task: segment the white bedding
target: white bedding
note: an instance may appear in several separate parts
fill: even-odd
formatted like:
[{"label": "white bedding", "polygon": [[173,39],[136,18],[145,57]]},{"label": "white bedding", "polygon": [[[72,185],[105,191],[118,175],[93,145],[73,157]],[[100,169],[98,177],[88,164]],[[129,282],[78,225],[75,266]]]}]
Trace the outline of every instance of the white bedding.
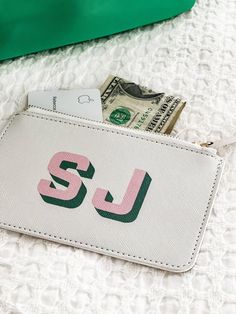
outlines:
[{"label": "white bedding", "polygon": [[[163,91],[185,97],[188,103],[176,127],[176,131],[184,130],[180,137],[193,141],[213,140],[236,134],[236,0],[199,0],[193,10],[172,20],[102,39],[65,48],[0,63],[0,118],[5,119],[15,112],[23,109],[26,103],[26,95],[31,90],[66,88],[91,88],[100,85],[108,74],[112,73],[147,86],[157,91]],[[220,187],[196,266],[189,272],[182,274],[173,274],[57,244],[0,229],[0,314],[21,314],[134,313],[229,314],[236,313],[236,146],[224,149],[226,166]]]}]

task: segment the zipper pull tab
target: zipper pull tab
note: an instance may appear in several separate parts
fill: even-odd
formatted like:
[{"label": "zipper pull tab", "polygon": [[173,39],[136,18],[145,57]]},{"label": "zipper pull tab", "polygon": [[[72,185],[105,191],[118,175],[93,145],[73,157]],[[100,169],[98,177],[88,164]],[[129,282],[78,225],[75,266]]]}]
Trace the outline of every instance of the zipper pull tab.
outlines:
[{"label": "zipper pull tab", "polygon": [[213,142],[211,141],[203,143],[200,144],[201,147],[204,147],[216,149],[218,151],[224,147],[227,146],[231,145],[236,144],[236,135],[233,136],[224,138],[221,140],[220,140]]}]

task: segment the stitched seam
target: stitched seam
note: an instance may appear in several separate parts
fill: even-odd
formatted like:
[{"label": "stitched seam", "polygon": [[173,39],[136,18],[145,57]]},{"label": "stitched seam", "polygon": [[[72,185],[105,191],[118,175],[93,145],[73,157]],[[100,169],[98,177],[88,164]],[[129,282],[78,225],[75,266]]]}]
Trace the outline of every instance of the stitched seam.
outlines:
[{"label": "stitched seam", "polygon": [[0,138],[0,140],[2,140],[7,131],[14,120],[15,116],[14,115],[12,119],[11,117],[11,119],[8,123],[4,128]]},{"label": "stitched seam", "polygon": [[[95,248],[99,250],[105,251],[117,254],[121,256],[142,260],[143,261],[161,265],[162,266],[167,266],[170,268],[177,268],[184,267],[191,264],[195,254],[203,229],[204,224],[208,213],[214,192],[215,187],[217,180],[218,175],[222,164],[222,160],[220,160],[217,166],[216,174],[214,178],[213,183],[210,194],[206,209],[204,213],[203,219],[201,225],[200,225],[198,234],[196,238],[195,243],[190,259],[187,263],[180,265],[176,265],[155,260],[122,252],[82,242],[75,240],[70,239],[51,234],[46,233],[32,229],[14,225],[5,223],[0,221],[0,225],[7,226],[12,228],[26,231],[40,235],[46,236],[53,239],[58,239],[66,242],[70,244],[72,243],[86,247]],[[166,143],[158,142],[154,140],[143,138],[138,136],[134,136],[130,134],[126,134],[122,132],[103,129],[98,127],[98,128],[70,122],[66,121],[62,121],[57,119],[48,118],[31,114],[21,113],[24,115],[46,120],[68,124],[76,126],[86,127],[92,129],[109,132],[136,138],[164,145],[186,150],[189,151],[212,157],[217,160],[216,156],[186,148],[187,147],[181,147]],[[0,140],[2,140],[8,129],[16,116],[14,116],[10,121],[5,129],[2,134]]]},{"label": "stitched seam", "polygon": [[[98,122],[95,120],[83,117],[78,116],[71,114],[60,112],[61,111],[47,109],[40,106],[36,106],[30,105],[27,107],[35,109],[36,107],[36,109],[40,109],[46,112],[46,113],[48,112],[49,114],[54,113],[58,114],[62,117],[68,119],[66,118],[70,117],[78,119],[79,118],[84,120],[88,122]],[[105,122],[101,122],[104,124],[109,125],[109,124]],[[26,115],[26,114],[23,113],[25,112],[21,112],[21,114],[22,114]],[[27,115],[29,114],[27,111],[27,114]],[[57,118],[59,117],[54,117]]]}]

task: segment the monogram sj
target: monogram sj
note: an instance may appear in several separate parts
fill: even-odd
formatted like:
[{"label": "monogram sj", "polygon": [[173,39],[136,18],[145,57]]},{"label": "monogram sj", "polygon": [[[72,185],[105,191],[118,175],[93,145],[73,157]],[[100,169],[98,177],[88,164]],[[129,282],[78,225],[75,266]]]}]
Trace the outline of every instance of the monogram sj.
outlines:
[{"label": "monogram sj", "polygon": [[[57,152],[51,159],[48,165],[48,170],[52,180],[41,179],[37,188],[39,193],[44,201],[51,204],[68,208],[75,208],[80,206],[83,202],[87,193],[87,189],[81,178],[85,178],[94,179],[95,169],[94,167],[88,158],[82,155],[68,152]],[[95,191],[91,201],[97,213],[103,217],[123,222],[131,222],[136,219],[141,208],[149,188],[152,179],[146,171],[139,169],[134,169],[133,174],[128,184],[126,191],[120,204],[113,203],[113,197],[110,191],[103,188],[98,187]],[[64,187],[64,189],[57,189],[53,181]],[[69,169],[75,169],[78,173],[78,175],[67,171]]]}]

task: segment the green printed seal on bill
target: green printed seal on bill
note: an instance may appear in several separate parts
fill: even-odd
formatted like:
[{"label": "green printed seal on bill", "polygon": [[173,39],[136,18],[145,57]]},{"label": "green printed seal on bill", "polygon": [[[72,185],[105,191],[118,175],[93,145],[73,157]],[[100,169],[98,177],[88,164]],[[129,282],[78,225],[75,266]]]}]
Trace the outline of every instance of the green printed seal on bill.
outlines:
[{"label": "green printed seal on bill", "polygon": [[164,93],[156,93],[146,88],[125,80],[116,76],[109,76],[100,89],[103,109],[103,120],[109,123],[136,129],[144,130],[152,132],[157,132],[170,134],[186,103],[185,101],[178,97],[172,96],[168,96]]}]

